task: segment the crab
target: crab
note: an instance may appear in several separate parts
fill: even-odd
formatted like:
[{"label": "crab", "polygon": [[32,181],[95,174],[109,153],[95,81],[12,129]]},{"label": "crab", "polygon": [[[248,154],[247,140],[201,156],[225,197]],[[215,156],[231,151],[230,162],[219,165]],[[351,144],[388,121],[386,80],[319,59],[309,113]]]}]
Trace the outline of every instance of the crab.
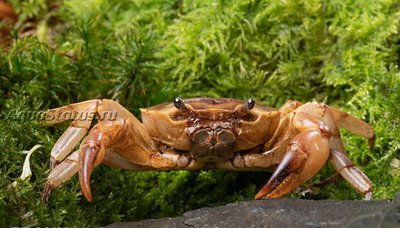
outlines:
[{"label": "crab", "polygon": [[[267,184],[256,194],[255,199],[274,198],[286,195],[317,174],[327,161],[331,162],[336,171],[367,199],[371,198],[372,184],[366,175],[349,160],[338,129],[342,128],[367,139],[372,143],[374,139],[374,129],[367,123],[346,113],[322,103],[312,102],[303,104],[298,101],[291,100],[278,109],[256,104],[254,99],[243,100],[227,98],[202,98],[182,99],[178,97],[173,102],[140,109],[142,122],[116,101],[104,99],[89,100],[46,111],[45,124],[52,125],[68,120],[74,120],[55,144],[51,152],[51,170],[46,182],[43,198],[48,199],[50,191],[79,173],[79,181],[83,195],[89,201],[93,200],[90,185],[90,177],[94,168],[100,164],[127,170],[141,171],[152,170],[164,171],[173,170],[194,170],[217,169],[236,171],[274,171]],[[96,115],[98,120],[97,124],[91,126]],[[79,150],[71,152],[80,143]]]}]

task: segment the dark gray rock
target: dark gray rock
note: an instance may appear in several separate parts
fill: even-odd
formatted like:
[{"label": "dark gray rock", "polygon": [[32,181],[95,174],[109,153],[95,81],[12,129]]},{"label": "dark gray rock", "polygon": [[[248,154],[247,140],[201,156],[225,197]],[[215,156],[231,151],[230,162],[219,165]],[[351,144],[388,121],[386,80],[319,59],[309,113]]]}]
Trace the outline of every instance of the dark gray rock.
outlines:
[{"label": "dark gray rock", "polygon": [[400,205],[395,202],[373,201],[343,201],[321,200],[319,201],[283,198],[281,199],[276,199],[249,201],[234,203],[223,206],[212,208],[204,208],[184,213],[182,217],[154,219],[135,222],[116,223],[106,226],[110,228],[129,227],[158,227],[162,228],[167,227],[266,227],[361,227],[400,227]]},{"label": "dark gray rock", "polygon": [[135,222],[127,222],[115,223],[108,226],[106,227],[109,228],[127,228],[131,227],[140,228],[165,228],[188,227],[184,225],[184,218],[182,217],[177,217],[175,218],[168,218],[152,219]]}]

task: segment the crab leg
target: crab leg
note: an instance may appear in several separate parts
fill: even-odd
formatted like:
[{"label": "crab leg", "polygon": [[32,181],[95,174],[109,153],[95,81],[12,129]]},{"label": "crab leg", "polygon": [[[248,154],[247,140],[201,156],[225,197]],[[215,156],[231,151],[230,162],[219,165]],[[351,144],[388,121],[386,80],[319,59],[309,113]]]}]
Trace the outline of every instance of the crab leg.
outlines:
[{"label": "crab leg", "polygon": [[368,139],[370,148],[373,148],[375,137],[373,128],[367,123],[349,114],[332,107],[329,107],[333,115],[337,127],[346,129],[347,130],[354,134],[361,136],[367,139]]},{"label": "crab leg", "polygon": [[[46,188],[53,189],[64,183],[64,182],[68,180],[77,173],[79,172],[80,166],[79,158],[80,156],[79,149],[65,159],[52,170],[47,178]],[[135,170],[139,171],[148,170],[152,170],[152,168],[138,165],[128,161],[118,154],[114,152],[110,149],[108,149],[105,154],[104,159],[102,163],[112,167],[127,170]],[[49,196],[44,190],[42,197],[45,202],[47,202]]]},{"label": "crab leg", "polygon": [[[62,162],[53,169],[47,178],[47,183],[51,188],[55,188],[62,184],[69,179],[74,175],[79,172],[80,167],[79,163],[79,159],[80,155],[79,150],[77,150],[69,156]],[[102,163],[112,167],[127,170],[153,170],[149,167],[141,166],[128,161],[118,154],[109,149],[106,152]]]},{"label": "crab leg", "polygon": [[87,110],[88,106],[93,106],[93,104],[97,104],[97,105],[101,103],[101,100],[95,99],[96,100],[91,100],[77,103],[53,109],[51,109],[45,112],[45,118],[43,122],[44,125],[52,125],[60,123],[69,120],[74,120],[76,116],[77,117],[81,115],[85,112],[88,111],[96,111],[96,109]]},{"label": "crab leg", "polygon": [[[46,185],[52,189],[55,188],[63,183],[70,178],[79,171],[79,150],[77,150],[70,155],[59,164],[53,169],[51,171],[47,179]],[[49,197],[46,195],[42,197]]]},{"label": "crab leg", "polygon": [[335,123],[337,120],[327,105],[312,103],[308,103],[295,110],[293,114],[292,126],[300,133],[292,139],[288,146],[288,151],[285,155],[282,161],[266,185],[260,191],[255,198],[272,198],[279,197],[289,192],[299,185],[312,177],[325,163],[329,156],[336,170],[358,190],[366,194],[366,199],[370,198],[372,185],[367,176],[354,166],[352,162],[347,158],[344,147],[340,139],[340,135]]},{"label": "crab leg", "polygon": [[87,132],[93,119],[93,115],[88,115],[89,113],[93,113],[96,111],[99,101],[100,100],[91,100],[54,109],[49,110],[45,114],[46,119],[44,120],[44,124],[49,125],[57,124],[58,123],[69,120],[74,119],[70,126],[63,134],[58,140],[53,147],[51,154],[51,168],[54,168],[55,165],[63,160],[82,139]]},{"label": "crab leg", "polygon": [[370,200],[372,191],[372,183],[364,173],[353,164],[347,156],[347,154],[341,139],[338,127],[344,128],[355,134],[356,134],[368,139],[370,148],[373,148],[374,138],[374,131],[370,125],[355,117],[328,106],[324,106],[324,111],[329,114],[324,115],[323,119],[332,131],[332,136],[330,140],[330,160],[335,170],[353,186],[357,190],[365,194],[365,199]]},{"label": "crab leg", "polygon": [[232,159],[228,161],[218,162],[215,165],[216,168],[225,170],[238,171],[254,171],[258,170],[260,171],[264,171],[267,169],[264,167],[271,167],[271,171],[273,171],[272,167],[280,163],[282,159],[282,153],[276,148],[272,149],[263,153],[247,154],[238,154]]},{"label": "crab leg", "polygon": [[286,194],[293,190],[298,186],[309,179],[314,176],[325,163],[329,155],[329,138],[318,130],[310,130],[302,132],[295,137],[288,146],[288,150],[283,159],[265,186],[256,194],[256,199],[263,198],[276,198]]},{"label": "crab leg", "polygon": [[[80,148],[79,163],[79,179],[84,196],[90,201],[92,200],[90,188],[90,176],[93,170],[96,166],[104,161],[105,153],[106,149],[112,149],[127,161],[136,165],[141,169],[144,167],[154,170],[166,170],[188,168],[190,169],[191,159],[185,155],[169,153],[162,154],[158,152],[158,148],[154,144],[143,124],[126,109],[116,102],[109,100],[97,100],[93,108],[96,115],[104,117],[106,113],[113,112],[117,114],[114,119],[99,118],[99,123],[94,126],[81,144]],[[71,171],[67,172],[69,174],[62,174],[59,179],[66,180],[75,173],[76,165],[68,165],[67,161],[64,165],[67,165]],[[79,104],[69,106],[74,110],[80,110],[84,105]],[[80,140],[67,141],[67,147],[72,149],[71,144]],[[113,160],[114,165],[123,166],[121,161]],[[55,109],[57,111],[70,110],[71,108],[65,108]],[[58,175],[56,171],[53,175]]]},{"label": "crab leg", "polygon": [[102,164],[104,164],[114,168],[117,168],[125,170],[139,171],[154,170],[152,167],[149,167],[136,164],[130,162],[117,153],[116,153],[111,149],[107,149]]},{"label": "crab leg", "polygon": [[[58,140],[51,151],[51,159],[50,157],[51,170],[56,169],[50,173],[44,190],[41,197],[47,202],[51,190],[70,178],[79,170],[77,164],[79,160],[77,157],[78,151],[64,160],[67,155],[71,153],[72,149],[79,143],[86,134],[90,126],[95,114],[99,116],[100,120],[104,120],[107,117],[113,117],[109,113],[102,111],[99,112],[98,108],[102,104],[102,100],[92,100],[88,101],[82,102],[50,110],[45,113],[45,117],[44,124],[51,125],[72,119],[74,120],[69,127]],[[61,162],[60,167],[56,165]],[[103,101],[107,104],[107,99]]]},{"label": "crab leg", "polygon": [[[94,112],[95,112],[100,101],[98,100],[91,100],[54,109],[47,111],[45,114],[46,119],[44,120],[44,124],[49,125],[57,124],[58,123],[69,120],[74,119],[74,120],[68,128],[63,134],[57,141],[53,147],[51,152],[50,163],[50,170],[52,170],[70,154],[73,149],[82,139],[86,134],[89,128],[92,121]],[[42,197],[46,202],[51,192],[52,187],[47,182],[45,188],[42,194]],[[73,161],[75,157],[73,157],[66,161]],[[65,164],[61,167],[57,170],[64,168]]]},{"label": "crab leg", "polygon": [[[51,163],[52,169],[58,163],[62,161],[73,149],[82,139],[87,133],[93,119],[93,115],[96,110],[98,105],[98,101],[92,101],[89,103],[85,103],[86,107],[80,110],[73,110],[80,113],[76,118],[71,124],[69,128],[65,131],[55,144],[51,152]],[[61,110],[57,110],[60,116],[67,110],[62,110],[64,108],[60,108]],[[83,104],[74,107],[82,108]],[[61,119],[57,119],[53,121],[62,121]],[[52,122],[50,123],[54,124],[57,122]]]},{"label": "crab leg", "polygon": [[[332,137],[330,139],[330,160],[335,169],[340,175],[339,177],[343,177],[357,190],[365,194],[366,199],[371,199],[372,184],[366,175],[359,170],[347,157],[346,151],[340,136],[340,133],[338,127],[344,128],[355,134],[356,134],[368,139],[370,148],[372,148],[374,143],[374,130],[369,124],[357,118],[339,110],[323,104],[318,110],[309,105],[307,105],[300,108],[305,112],[311,113],[316,116],[321,115],[321,111],[324,113],[321,118],[328,126],[332,133]],[[336,174],[326,180],[333,180],[338,179]]]},{"label": "crab leg", "polygon": [[[287,151],[282,160],[266,185],[260,190],[256,196],[256,199],[263,198],[276,198],[288,193],[315,175],[326,162],[329,156],[329,142],[332,132],[322,119],[322,117],[327,113],[317,104],[313,103],[309,103],[299,108],[289,116],[292,120],[291,126],[299,132],[289,143],[287,147]],[[316,110],[312,112],[308,109]]]},{"label": "crab leg", "polygon": [[150,140],[145,140],[148,136],[145,130],[141,129],[141,126],[137,119],[126,119],[123,121],[111,121],[101,122],[96,125],[82,143],[80,149],[80,160],[79,179],[82,191],[88,201],[92,201],[92,196],[90,188],[90,176],[94,167],[103,162],[106,148],[112,148],[125,159],[141,167],[143,166],[148,167],[153,170],[169,170],[188,167],[192,159],[180,154],[161,154],[157,152],[153,145],[149,144]]},{"label": "crab leg", "polygon": [[[75,153],[63,163],[58,170],[57,168],[50,175],[43,198],[47,199],[49,190],[66,181],[77,172],[79,172],[79,178],[83,194],[90,202],[92,199],[90,188],[90,176],[94,168],[99,164],[103,162],[112,166],[137,170],[164,170],[181,169],[185,168],[190,169],[198,169],[199,165],[193,162],[191,158],[183,154],[177,153],[159,153],[159,149],[156,146],[142,123],[138,120],[126,109],[116,102],[109,100],[96,100],[89,103],[80,103],[53,110],[57,113],[61,113],[67,110],[71,110],[82,112],[88,110],[92,111],[99,117],[99,121],[90,131],[88,135],[81,144],[79,151],[79,156],[78,160]],[[81,138],[83,134],[70,134],[71,126],[60,140],[66,143],[64,151],[71,150]],[[113,119],[106,119],[104,115],[110,112],[116,113]],[[113,158],[107,160],[106,152],[111,150],[118,155],[109,155]],[[90,121],[82,122],[76,121],[75,123],[85,125],[81,128],[86,130],[86,126],[90,124]],[[69,152],[58,153],[66,156]],[[67,140],[68,134],[73,140]],[[77,169],[77,162],[80,164]]]},{"label": "crab leg", "polygon": [[371,200],[372,194],[372,184],[366,175],[360,170],[342,153],[336,150],[331,149],[331,156],[330,158],[334,167],[337,171],[343,177],[355,188],[359,191],[365,194],[365,200]]}]

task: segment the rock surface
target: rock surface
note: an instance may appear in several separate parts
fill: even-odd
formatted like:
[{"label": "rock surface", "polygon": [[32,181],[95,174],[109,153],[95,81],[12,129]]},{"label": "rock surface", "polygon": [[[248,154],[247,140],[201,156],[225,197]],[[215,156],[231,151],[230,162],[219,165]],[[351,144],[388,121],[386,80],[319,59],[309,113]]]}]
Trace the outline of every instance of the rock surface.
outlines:
[{"label": "rock surface", "polygon": [[323,200],[317,201],[285,198],[279,199],[248,201],[234,203],[223,206],[212,208],[202,208],[184,213],[182,217],[170,218],[153,219],[134,222],[127,222],[111,224],[107,228],[138,227],[155,227],[159,228],[170,227],[267,227],[364,227],[400,227],[400,193],[397,193],[395,202],[371,201],[341,201]]}]

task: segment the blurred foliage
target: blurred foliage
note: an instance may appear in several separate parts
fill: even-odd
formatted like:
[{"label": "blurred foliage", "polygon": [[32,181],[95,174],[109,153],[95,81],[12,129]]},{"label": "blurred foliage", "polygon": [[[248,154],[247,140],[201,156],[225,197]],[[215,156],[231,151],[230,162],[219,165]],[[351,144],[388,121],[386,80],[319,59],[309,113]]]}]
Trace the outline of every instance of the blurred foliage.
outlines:
[{"label": "blurred foliage", "polygon": [[[257,101],[277,108],[290,98],[305,102],[314,100],[328,103],[369,122],[376,130],[376,144],[373,150],[368,150],[366,140],[343,131],[343,139],[351,158],[370,178],[374,184],[373,198],[381,200],[392,199],[400,184],[398,161],[400,146],[400,73],[398,67],[400,63],[400,38],[399,34],[400,4],[393,0],[376,1],[266,0],[243,1],[179,0],[172,1],[118,0],[53,0],[11,0],[20,17],[12,32],[14,39],[0,54],[0,226],[100,226],[115,222],[180,215],[186,211],[206,206],[213,206],[241,200],[251,200],[269,176],[265,173],[242,173],[219,171],[187,172],[127,172],[100,165],[92,175],[93,203],[88,203],[81,194],[76,177],[54,191],[47,208],[40,199],[48,169],[49,152],[67,126],[45,127],[33,120],[10,120],[6,118],[11,112],[43,110],[94,98],[113,98],[135,114],[139,114],[138,108],[171,101],[177,95],[185,98],[198,96],[248,98],[253,96]],[[361,199],[362,195],[358,193],[342,180],[318,189],[316,198],[343,199]],[[33,154],[32,162],[33,175],[29,181],[20,181],[15,190],[7,186],[21,174],[24,156],[20,151],[31,149],[36,143],[45,146]],[[333,174],[333,168],[328,164],[310,183],[315,183]],[[28,26],[32,35],[26,34]],[[300,197],[296,192],[291,197]]]}]

